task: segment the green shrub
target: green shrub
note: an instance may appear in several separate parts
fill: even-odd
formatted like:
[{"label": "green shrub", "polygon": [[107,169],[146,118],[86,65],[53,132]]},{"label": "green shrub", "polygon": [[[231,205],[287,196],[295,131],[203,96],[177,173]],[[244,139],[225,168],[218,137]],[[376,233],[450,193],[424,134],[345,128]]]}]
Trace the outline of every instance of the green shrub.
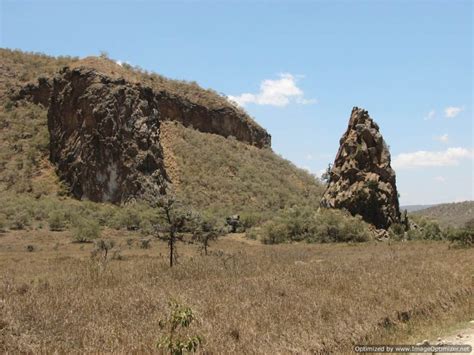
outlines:
[{"label": "green shrub", "polygon": [[195,353],[202,345],[203,341],[202,335],[191,335],[188,329],[196,319],[193,310],[189,307],[183,306],[176,302],[173,301],[169,303],[170,313],[166,319],[160,320],[159,325],[161,329],[165,334],[159,341],[157,345],[159,349],[161,349],[168,353],[175,355],[180,355],[189,352]]},{"label": "green shrub", "polygon": [[449,241],[453,244],[457,245],[461,247],[474,247],[474,218],[465,223],[464,228],[455,229],[450,227],[446,232],[446,236]]},{"label": "green shrub", "polygon": [[99,223],[95,219],[88,218],[81,216],[77,216],[79,217],[74,218],[72,223],[73,227],[72,231],[73,241],[80,243],[85,243],[90,242],[100,237],[101,231]]},{"label": "green shrub", "polygon": [[395,240],[401,239],[404,237],[405,233],[405,227],[403,224],[397,223],[395,223],[390,226],[388,231],[391,239],[397,239]]},{"label": "green shrub", "polygon": [[441,240],[446,239],[446,235],[440,227],[438,223],[432,220],[427,219],[423,217],[420,218],[418,217],[413,218],[413,215],[412,218],[418,227],[410,229],[407,234],[409,240]]},{"label": "green shrub", "polygon": [[262,223],[263,219],[262,213],[254,211],[248,212],[246,212],[248,211],[240,213],[241,230],[238,231],[241,232],[245,232],[249,229],[258,225]]},{"label": "green shrub", "polygon": [[262,228],[256,228],[248,232],[247,235],[252,237],[259,236],[261,241],[266,244],[273,244],[296,241],[319,242],[323,243],[328,242],[362,242],[371,239],[372,233],[367,223],[363,222],[360,217],[353,217],[347,212],[338,210],[324,209],[315,212],[308,208],[293,207],[284,211],[263,225]]},{"label": "green shrub", "polygon": [[264,244],[277,244],[285,242],[291,241],[288,233],[287,226],[281,222],[274,222],[272,221],[267,223],[264,227],[263,232],[263,236],[261,240]]},{"label": "green shrub", "polygon": [[461,247],[473,247],[474,245],[474,229],[451,229],[447,234],[447,239],[453,244],[457,245]]},{"label": "green shrub", "polygon": [[314,231],[308,241],[319,242],[362,242],[370,240],[372,237],[372,233],[368,224],[364,222],[360,216],[353,217],[348,212],[339,210],[327,209],[321,209],[316,216]]},{"label": "green shrub", "polygon": [[56,210],[50,213],[48,219],[49,229],[52,231],[61,231],[65,229],[67,221],[67,219],[64,212]]}]

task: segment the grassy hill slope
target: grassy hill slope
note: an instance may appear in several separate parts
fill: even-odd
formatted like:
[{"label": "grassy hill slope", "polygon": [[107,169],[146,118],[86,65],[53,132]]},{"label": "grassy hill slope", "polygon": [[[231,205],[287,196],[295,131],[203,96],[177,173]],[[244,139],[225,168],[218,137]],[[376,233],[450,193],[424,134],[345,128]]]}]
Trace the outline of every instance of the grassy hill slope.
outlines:
[{"label": "grassy hill slope", "polygon": [[413,212],[414,215],[428,217],[428,218],[437,220],[440,224],[444,226],[448,226],[459,227],[464,225],[468,221],[474,218],[474,201],[463,201],[465,202],[452,203],[448,203],[436,205],[419,211]]},{"label": "grassy hill slope", "polygon": [[240,142],[234,139],[215,135],[202,133],[173,122],[164,122],[161,131],[161,140],[164,150],[165,164],[177,193],[185,202],[204,210],[220,215],[245,212],[272,212],[294,205],[311,205],[317,208],[322,191],[322,186],[313,176],[267,149],[260,149]]}]

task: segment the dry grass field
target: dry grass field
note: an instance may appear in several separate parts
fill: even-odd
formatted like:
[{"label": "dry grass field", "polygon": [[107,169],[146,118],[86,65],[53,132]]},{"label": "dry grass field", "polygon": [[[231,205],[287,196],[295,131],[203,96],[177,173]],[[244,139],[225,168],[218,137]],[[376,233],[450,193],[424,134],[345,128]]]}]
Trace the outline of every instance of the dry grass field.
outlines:
[{"label": "dry grass field", "polygon": [[102,237],[114,239],[122,257],[105,262],[91,259],[92,244],[73,244],[68,233],[37,230],[0,233],[0,352],[104,352],[157,351],[157,342],[164,334],[158,323],[168,314],[168,302],[173,299],[192,308],[198,319],[189,329],[191,335],[199,334],[205,338],[202,350],[210,352],[267,353],[284,352],[349,353],[353,343],[376,343],[389,338],[393,341],[408,339],[407,326],[413,320],[430,321],[440,319],[447,322],[451,316],[468,319],[467,304],[472,301],[473,291],[472,282],[474,250],[449,248],[445,242],[420,242],[337,244],[302,244],[263,245],[236,235],[223,237],[211,246],[212,255],[202,256],[196,244],[178,244],[179,264],[171,269],[167,266],[166,243],[152,240],[150,249],[141,249],[139,233],[105,230]]}]

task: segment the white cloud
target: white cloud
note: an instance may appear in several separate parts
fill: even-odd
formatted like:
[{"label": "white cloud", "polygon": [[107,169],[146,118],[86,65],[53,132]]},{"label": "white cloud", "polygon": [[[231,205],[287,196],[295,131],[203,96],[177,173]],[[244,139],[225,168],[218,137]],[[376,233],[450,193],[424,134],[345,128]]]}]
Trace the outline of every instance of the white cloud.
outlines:
[{"label": "white cloud", "polygon": [[464,107],[460,107],[450,106],[444,109],[445,117],[448,118],[453,118],[457,116],[458,114],[464,110]]},{"label": "white cloud", "polygon": [[442,183],[446,182],[446,179],[442,176],[438,176],[434,177],[434,180],[440,183]]},{"label": "white cloud", "polygon": [[252,103],[260,105],[270,105],[279,107],[283,107],[292,102],[299,104],[312,104],[318,102],[314,99],[305,99],[303,90],[297,86],[297,79],[294,75],[287,73],[279,74],[279,79],[274,80],[268,79],[261,82],[259,92],[255,94],[250,93],[246,93],[236,96],[228,96],[228,99],[236,103],[241,106],[244,106],[249,103]]},{"label": "white cloud", "polygon": [[115,63],[120,66],[123,66],[123,64],[127,64],[130,65],[130,62],[126,61],[116,60]]},{"label": "white cloud", "polygon": [[411,153],[403,153],[396,156],[393,162],[393,166],[397,169],[419,167],[433,167],[452,166],[459,165],[460,161],[464,159],[472,159],[474,155],[474,151],[461,147],[452,147],[445,150],[432,152],[428,151],[419,151]]},{"label": "white cloud", "polygon": [[321,169],[315,172],[316,177],[320,178],[321,179],[323,174],[325,174],[327,170],[328,169],[323,169],[325,168]]},{"label": "white cloud", "polygon": [[313,158],[312,154],[307,154],[306,157],[307,160],[313,160]]},{"label": "white cloud", "polygon": [[436,111],[435,110],[431,110],[424,118],[424,120],[430,120],[434,118],[436,114]]},{"label": "white cloud", "polygon": [[435,139],[436,140],[443,143],[447,143],[449,141],[449,137],[448,134],[444,134],[440,136],[436,136]]}]

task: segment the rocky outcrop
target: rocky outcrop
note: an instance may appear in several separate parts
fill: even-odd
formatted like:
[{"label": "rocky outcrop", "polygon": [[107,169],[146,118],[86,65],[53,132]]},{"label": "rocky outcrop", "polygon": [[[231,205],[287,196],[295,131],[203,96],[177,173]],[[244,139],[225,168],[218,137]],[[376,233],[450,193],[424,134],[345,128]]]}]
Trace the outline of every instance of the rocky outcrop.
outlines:
[{"label": "rocky outcrop", "polygon": [[100,201],[121,202],[148,193],[163,193],[168,180],[163,161],[163,155],[159,140],[160,124],[164,121],[176,121],[206,133],[218,134],[226,137],[233,136],[238,140],[262,148],[270,146],[270,135],[242,112],[231,107],[216,109],[210,109],[164,91],[157,92],[148,87],[121,79],[113,79],[90,68],[64,68],[52,79],[40,79],[37,85],[28,85],[19,92],[16,99],[27,99],[48,108],[48,125],[50,133],[50,159],[57,167],[59,176],[68,184],[74,197]]},{"label": "rocky outcrop", "polygon": [[373,121],[365,110],[354,107],[351,114],[348,127],[340,141],[340,147],[329,175],[328,185],[321,201],[321,207],[346,209],[354,215],[358,214],[367,222],[373,224],[376,228],[387,229],[392,223],[399,222],[400,215],[395,173],[390,164],[390,155],[388,147],[379,131],[378,125]]}]

